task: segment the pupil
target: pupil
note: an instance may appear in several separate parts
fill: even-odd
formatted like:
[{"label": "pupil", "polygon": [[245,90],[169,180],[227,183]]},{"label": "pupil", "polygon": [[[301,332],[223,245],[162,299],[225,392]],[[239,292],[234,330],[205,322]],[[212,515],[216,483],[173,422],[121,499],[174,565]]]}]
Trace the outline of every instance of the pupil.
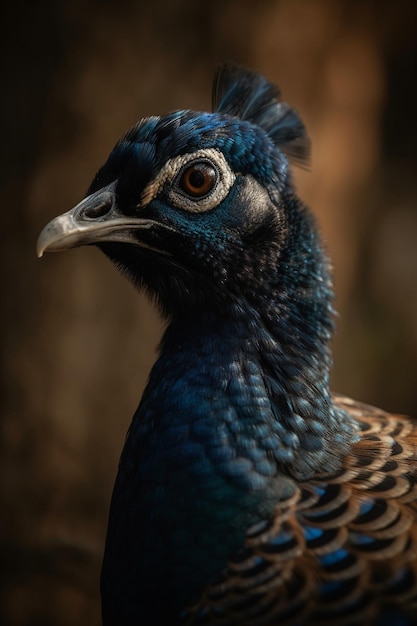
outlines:
[{"label": "pupil", "polygon": [[195,199],[201,199],[212,191],[216,182],[216,172],[214,168],[211,164],[202,162],[192,164],[183,171],[179,183],[180,188],[189,196]]},{"label": "pupil", "polygon": [[195,169],[190,174],[189,178],[189,182],[191,186],[197,189],[203,187],[205,183],[205,176],[203,172],[199,170]]}]

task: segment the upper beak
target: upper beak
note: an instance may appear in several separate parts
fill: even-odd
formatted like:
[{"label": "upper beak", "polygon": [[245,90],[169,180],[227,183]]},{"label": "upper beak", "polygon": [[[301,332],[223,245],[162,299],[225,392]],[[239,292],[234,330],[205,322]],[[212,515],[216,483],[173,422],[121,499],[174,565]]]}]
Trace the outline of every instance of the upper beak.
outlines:
[{"label": "upper beak", "polygon": [[83,245],[108,241],[131,243],[139,243],[133,236],[133,230],[150,228],[153,222],[143,219],[123,216],[117,208],[115,192],[115,182],[90,195],[69,211],[55,218],[46,225],[40,234],[37,243],[37,253],[40,258],[45,251],[60,251]]}]

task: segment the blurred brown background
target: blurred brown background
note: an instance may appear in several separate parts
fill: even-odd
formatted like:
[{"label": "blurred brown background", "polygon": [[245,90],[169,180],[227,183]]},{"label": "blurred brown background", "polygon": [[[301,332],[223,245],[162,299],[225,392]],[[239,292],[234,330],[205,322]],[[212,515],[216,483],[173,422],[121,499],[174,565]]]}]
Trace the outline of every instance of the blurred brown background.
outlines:
[{"label": "blurred brown background", "polygon": [[281,86],[285,98],[301,112],[314,143],[311,172],[296,172],[299,191],[318,216],[334,262],[340,316],[335,344],[334,388],[383,407],[417,416],[417,127],[417,18],[415,1],[291,0],[216,0],[209,2],[157,0],[150,2],[119,0],[42,1],[2,4],[1,190],[2,358],[0,494],[1,625],[99,625],[98,579],[110,494],[124,437],[151,365],[162,326],[153,308],[92,248],[35,259],[36,236],[47,220],[77,203],[118,137],[141,116],[164,113],[175,108],[209,108],[212,73],[218,62],[230,58],[262,72]]}]

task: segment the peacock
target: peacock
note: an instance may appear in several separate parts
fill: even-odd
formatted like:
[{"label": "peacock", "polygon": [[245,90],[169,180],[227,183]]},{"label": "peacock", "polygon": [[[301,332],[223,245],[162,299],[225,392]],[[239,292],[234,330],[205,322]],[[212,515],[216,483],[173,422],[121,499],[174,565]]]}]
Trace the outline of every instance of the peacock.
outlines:
[{"label": "peacock", "polygon": [[330,265],[313,216],[296,194],[288,163],[304,163],[310,151],[306,130],[297,113],[281,100],[279,90],[261,75],[228,62],[218,69],[213,84],[213,112],[178,111],[142,119],[122,137],[94,178],[85,198],[73,209],[53,219],[39,235],[38,254],[95,244],[138,288],[146,290],[167,321],[158,356],[126,437],[112,498],[101,580],[103,626],[202,625],[230,626],[333,625],[410,625],[417,622],[417,425],[411,420],[331,393],[329,379],[332,362],[330,343],[334,329],[334,297]]}]

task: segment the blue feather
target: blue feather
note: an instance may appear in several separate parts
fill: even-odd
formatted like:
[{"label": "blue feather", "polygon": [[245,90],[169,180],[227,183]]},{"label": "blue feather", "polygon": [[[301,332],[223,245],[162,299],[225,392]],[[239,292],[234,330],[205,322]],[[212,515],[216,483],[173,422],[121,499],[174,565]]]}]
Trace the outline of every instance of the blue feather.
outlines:
[{"label": "blue feather", "polygon": [[308,161],[310,152],[310,144],[305,127],[297,113],[285,103],[280,100],[280,93],[278,88],[269,82],[262,76],[232,63],[227,63],[220,66],[215,76],[213,85],[212,102],[213,111],[233,116],[258,126],[264,130],[275,144],[279,148],[289,157],[301,165]]}]

